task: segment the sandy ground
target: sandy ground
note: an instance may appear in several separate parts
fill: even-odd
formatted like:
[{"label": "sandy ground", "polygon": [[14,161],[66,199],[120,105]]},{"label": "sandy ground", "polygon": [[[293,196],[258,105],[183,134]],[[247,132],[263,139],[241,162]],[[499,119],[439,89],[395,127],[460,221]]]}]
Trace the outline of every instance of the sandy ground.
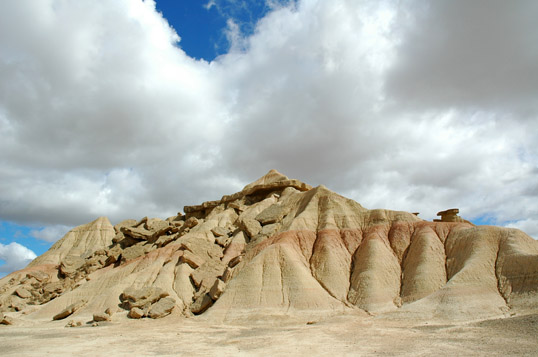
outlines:
[{"label": "sandy ground", "polygon": [[332,317],[309,324],[284,322],[276,320],[228,325],[211,323],[195,318],[188,319],[172,316],[159,320],[124,320],[120,323],[111,321],[93,328],[89,322],[79,327],[64,327],[68,320],[9,326],[0,326],[0,356],[83,355],[142,356],[163,355],[216,356],[242,355],[303,356],[325,355],[338,356],[354,355],[409,356],[496,356],[515,355],[538,356],[538,314],[530,315],[460,324],[429,324],[349,315]]}]

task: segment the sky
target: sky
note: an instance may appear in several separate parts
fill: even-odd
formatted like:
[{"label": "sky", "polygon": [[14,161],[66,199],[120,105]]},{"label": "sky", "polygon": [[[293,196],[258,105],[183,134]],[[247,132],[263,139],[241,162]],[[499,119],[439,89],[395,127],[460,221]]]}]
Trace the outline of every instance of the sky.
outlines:
[{"label": "sky", "polygon": [[420,217],[430,220],[441,210],[458,207],[462,216],[476,223],[520,228],[536,239],[538,234],[538,51],[537,2],[533,0],[374,1],[352,0],[156,0],[9,0],[0,2],[0,265],[0,276],[23,267],[72,228],[106,215],[114,223],[129,218],[173,216],[184,207],[232,193],[273,169],[315,186],[321,184],[372,209],[379,208],[420,212]]}]

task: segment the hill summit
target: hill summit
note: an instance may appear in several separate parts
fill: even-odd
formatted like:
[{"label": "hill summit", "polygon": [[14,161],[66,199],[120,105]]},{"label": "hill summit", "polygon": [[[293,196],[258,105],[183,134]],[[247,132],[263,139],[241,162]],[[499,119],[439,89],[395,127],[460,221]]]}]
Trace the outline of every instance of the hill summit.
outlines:
[{"label": "hill summit", "polygon": [[113,226],[105,216],[73,229],[24,269],[13,273],[0,280],[0,310],[8,315],[4,320],[59,320],[71,316],[90,317],[96,321],[163,317],[169,314],[189,316],[200,315],[207,319],[226,320],[263,318],[269,316],[307,318],[352,312],[375,315],[382,314],[425,319],[469,320],[538,311],[538,242],[519,230],[489,226],[475,226],[457,216],[457,210],[442,211],[442,219],[431,222],[420,219],[416,214],[382,209],[371,210],[322,186],[314,187],[272,170],[239,192],[195,206],[184,206],[184,212],[164,220],[156,218],[128,219]]}]

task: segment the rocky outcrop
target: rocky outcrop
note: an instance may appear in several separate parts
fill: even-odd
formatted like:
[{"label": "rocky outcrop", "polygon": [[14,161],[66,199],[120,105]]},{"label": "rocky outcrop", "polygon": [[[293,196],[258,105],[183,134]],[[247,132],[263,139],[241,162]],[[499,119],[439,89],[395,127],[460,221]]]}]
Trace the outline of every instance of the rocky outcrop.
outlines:
[{"label": "rocky outcrop", "polygon": [[147,316],[154,319],[163,317],[167,315],[172,311],[176,304],[176,301],[172,298],[168,297],[170,294],[159,288],[153,287],[146,287],[137,289],[130,287],[121,294],[120,299],[125,309],[129,310],[129,317],[137,319]]},{"label": "rocky outcrop", "polygon": [[311,186],[294,179],[290,180],[289,178],[275,170],[270,170],[269,173],[252,183],[248,185],[241,191],[232,195],[226,195],[217,201],[208,201],[196,206],[185,206],[184,211],[188,216],[205,215],[212,209],[222,204],[231,204],[231,206],[240,211],[244,208],[243,202],[246,197],[269,192],[281,191],[287,188],[293,188],[300,191],[307,191],[312,188]]},{"label": "rocky outcrop", "polygon": [[[497,227],[476,227],[459,217],[455,210],[442,211],[440,222],[428,222],[411,213],[379,209],[370,210],[321,186],[314,188],[271,170],[267,175],[248,185],[240,192],[198,205],[186,207],[184,213],[163,220],[145,217],[139,220],[126,220],[113,227],[105,217],[74,229],[28,267],[0,280],[0,310],[32,319],[49,319],[54,316],[89,315],[96,321],[105,321],[110,314],[100,312],[116,310],[120,301],[124,312],[115,318],[161,318],[171,313],[187,316],[202,315],[209,319],[229,319],[273,315],[323,315],[363,310],[371,314],[398,314],[438,319],[462,319],[501,316],[509,313],[538,310],[538,243],[521,231]],[[84,306],[69,306],[82,299],[88,300]]]},{"label": "rocky outcrop", "polygon": [[441,219],[434,219],[434,222],[463,222],[471,224],[472,223],[468,221],[459,216],[459,209],[455,208],[451,209],[450,209],[438,212],[436,215],[441,217]]}]

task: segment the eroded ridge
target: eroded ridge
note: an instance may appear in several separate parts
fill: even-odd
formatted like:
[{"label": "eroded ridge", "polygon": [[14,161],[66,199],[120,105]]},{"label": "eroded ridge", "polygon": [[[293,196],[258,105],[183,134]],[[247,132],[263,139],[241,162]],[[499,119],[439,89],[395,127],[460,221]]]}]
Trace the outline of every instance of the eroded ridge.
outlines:
[{"label": "eroded ridge", "polygon": [[164,220],[144,217],[140,220],[126,220],[114,226],[105,218],[75,228],[26,268],[0,280],[0,309],[18,319],[63,319],[69,316],[92,316],[93,320],[160,318],[169,314],[200,315],[210,319],[237,319],[271,315],[306,316],[342,313],[352,310],[373,314],[399,314],[428,319],[461,319],[493,317],[538,309],[538,243],[519,230],[494,227],[476,227],[462,219],[451,218],[441,222],[428,222],[411,213],[378,209],[370,210],[321,186],[314,188],[273,171],[234,194],[196,206],[185,207],[185,212]]}]

